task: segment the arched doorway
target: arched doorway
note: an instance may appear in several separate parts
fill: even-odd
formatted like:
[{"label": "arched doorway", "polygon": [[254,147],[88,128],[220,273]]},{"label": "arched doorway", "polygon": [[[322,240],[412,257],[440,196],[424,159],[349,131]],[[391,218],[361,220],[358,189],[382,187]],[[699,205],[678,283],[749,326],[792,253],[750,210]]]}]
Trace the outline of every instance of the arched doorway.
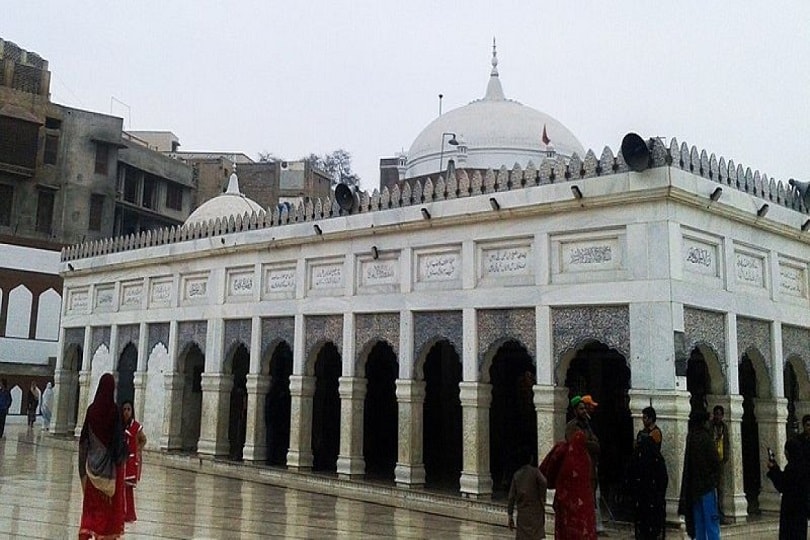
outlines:
[{"label": "arched doorway", "polygon": [[398,377],[399,367],[394,351],[388,343],[378,342],[371,350],[367,358],[365,369],[367,384],[367,390],[364,402],[364,424],[363,451],[367,477],[393,480],[398,450],[398,406],[396,396],[396,381]]},{"label": "arched doorway", "polygon": [[[568,389],[569,397],[590,394],[599,405],[592,415],[591,421],[592,427],[600,442],[600,451],[598,473],[602,502],[608,504],[610,512],[618,519],[628,519],[632,516],[627,497],[625,480],[632,455],[634,436],[634,430],[628,395],[631,373],[625,357],[620,353],[599,342],[591,342],[577,351],[566,372],[565,385]],[[574,417],[569,407],[568,420]]]},{"label": "arched doorway", "polygon": [[248,350],[244,344],[239,344],[232,355],[230,364],[233,383],[231,390],[229,404],[229,421],[228,428],[229,450],[229,459],[241,461],[243,457],[243,451],[246,438],[247,410],[247,377],[250,359]]},{"label": "arched doorway", "polygon": [[458,353],[448,341],[444,340],[435,344],[427,354],[424,365],[425,396],[423,406],[423,453],[427,487],[457,491],[463,463],[462,412],[459,385],[462,379],[462,366]]},{"label": "arched doorway", "polygon": [[759,507],[759,495],[762,487],[761,482],[759,436],[759,428],[756,416],[755,403],[759,393],[758,389],[757,372],[751,357],[747,354],[743,354],[739,367],[739,383],[740,393],[743,398],[743,412],[740,431],[741,441],[743,476],[743,487],[748,505],[748,514],[757,515],[761,513]]},{"label": "arched doorway", "polygon": [[67,425],[68,432],[73,433],[76,426],[78,415],[80,397],[79,374],[82,368],[82,362],[83,354],[81,346],[74,344],[67,348],[63,362],[63,370],[70,372],[70,378],[66,390],[67,394],[69,395]]},{"label": "arched doorway", "polygon": [[196,452],[200,435],[202,400],[202,389],[201,385],[205,362],[205,357],[200,348],[195,343],[188,345],[185,354],[181,356],[180,366],[183,377],[181,425],[180,430],[180,446],[182,451]]},{"label": "arched doorway", "polygon": [[287,452],[289,447],[290,431],[291,397],[289,387],[293,364],[293,355],[290,346],[285,342],[281,342],[276,347],[270,360],[270,367],[271,385],[265,397],[265,409],[267,460],[268,465],[286,466]]},{"label": "arched doorway", "polygon": [[800,431],[800,424],[796,409],[796,405],[800,398],[799,393],[799,384],[797,374],[792,364],[789,360],[785,365],[783,374],[784,390],[784,394],[787,401],[787,407],[788,415],[786,425],[786,434],[788,439],[797,435]]},{"label": "arched doorway", "polygon": [[687,389],[690,394],[690,410],[708,412],[708,400],[707,396],[711,393],[711,378],[706,360],[704,355],[700,349],[696,347],[691,351],[687,366]]},{"label": "arched doorway", "polygon": [[136,346],[130,341],[125,347],[120,356],[118,364],[118,376],[117,393],[118,403],[120,404],[126,401],[134,402],[134,374],[137,369],[137,360],[138,354]]},{"label": "arched doorway", "polygon": [[339,384],[338,380],[341,375],[341,357],[334,343],[328,342],[322,347],[317,356],[314,367],[314,373],[316,378],[312,412],[312,437],[313,471],[336,471],[340,440],[340,407]]},{"label": "arched doorway", "polygon": [[512,475],[522,464],[518,463],[515,453],[518,448],[527,447],[532,453],[536,453],[537,445],[537,423],[533,400],[533,388],[536,370],[532,359],[525,347],[516,341],[510,340],[502,344],[494,354],[489,371],[489,379],[492,386],[492,397],[489,422],[490,448],[490,464],[494,494],[503,495],[509,488]]}]

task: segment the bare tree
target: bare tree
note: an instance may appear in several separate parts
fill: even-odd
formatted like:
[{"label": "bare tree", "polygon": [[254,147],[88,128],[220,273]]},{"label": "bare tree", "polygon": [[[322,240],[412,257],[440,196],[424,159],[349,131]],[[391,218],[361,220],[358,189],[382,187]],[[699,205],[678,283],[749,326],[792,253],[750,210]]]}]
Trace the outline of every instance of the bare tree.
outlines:
[{"label": "bare tree", "polygon": [[258,156],[259,162],[271,162],[278,161],[278,160],[277,156],[273,153],[271,152],[266,151],[262,152],[258,152]]},{"label": "bare tree", "polygon": [[320,156],[315,154],[311,154],[303,158],[306,161],[312,166],[325,172],[332,178],[332,185],[343,183],[353,187],[358,184],[360,180],[359,176],[351,170],[351,161],[352,157],[350,153],[342,148]]}]

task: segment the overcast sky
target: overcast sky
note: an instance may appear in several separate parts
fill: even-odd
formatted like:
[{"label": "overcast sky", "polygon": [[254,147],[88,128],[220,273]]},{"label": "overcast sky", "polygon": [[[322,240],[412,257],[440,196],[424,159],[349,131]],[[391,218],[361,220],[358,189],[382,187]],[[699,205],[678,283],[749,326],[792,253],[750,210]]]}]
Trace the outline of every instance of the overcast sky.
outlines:
[{"label": "overcast sky", "polygon": [[319,1],[315,2],[147,0],[120,2],[31,1],[17,2],[0,16],[0,36],[49,60],[52,98],[58,103],[122,116],[126,128],[169,130],[179,136],[184,151],[241,151],[255,158],[261,150],[289,160],[342,147],[350,152],[365,190],[378,186],[378,159],[409,147],[421,130],[438,115],[438,93],[444,94],[444,112],[483,96],[489,74],[492,36],[497,38],[500,76],[506,96],[557,118],[599,156],[605,145],[617,150],[625,132],[672,137],[785,181],[792,177],[810,181],[810,1],[535,2],[521,1]]}]

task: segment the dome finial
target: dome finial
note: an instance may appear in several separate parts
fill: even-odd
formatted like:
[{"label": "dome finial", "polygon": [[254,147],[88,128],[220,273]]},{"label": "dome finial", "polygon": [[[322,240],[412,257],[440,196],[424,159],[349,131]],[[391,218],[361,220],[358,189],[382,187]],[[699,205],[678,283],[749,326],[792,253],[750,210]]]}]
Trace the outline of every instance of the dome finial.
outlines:
[{"label": "dome finial", "polygon": [[491,76],[498,77],[497,65],[498,63],[496,47],[496,39],[497,38],[493,37],[492,54],[492,58],[491,62],[492,66]]},{"label": "dome finial", "polygon": [[492,54],[491,64],[492,68],[484,99],[486,100],[501,101],[506,99],[499,79],[499,74],[497,68],[498,61],[497,56],[495,36],[493,37]]},{"label": "dome finial", "polygon": [[238,177],[235,171],[235,165],[234,167],[234,172],[230,175],[228,185],[225,193],[237,195],[241,195],[239,188],[238,181]]}]

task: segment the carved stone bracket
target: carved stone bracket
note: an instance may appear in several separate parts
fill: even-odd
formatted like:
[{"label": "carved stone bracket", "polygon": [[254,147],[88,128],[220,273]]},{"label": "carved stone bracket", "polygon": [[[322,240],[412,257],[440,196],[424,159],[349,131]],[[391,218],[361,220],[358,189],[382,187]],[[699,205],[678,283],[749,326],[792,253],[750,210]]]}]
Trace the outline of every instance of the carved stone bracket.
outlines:
[{"label": "carved stone bracket", "polygon": [[810,329],[790,326],[782,326],[783,355],[783,362],[787,362],[790,357],[797,356],[801,359],[807,373],[810,373]]},{"label": "carved stone bracket", "polygon": [[482,310],[477,313],[478,339],[478,348],[479,354],[478,363],[479,375],[483,368],[486,357],[493,346],[508,339],[513,339],[519,342],[526,348],[528,353],[532,358],[536,358],[536,335],[535,310],[530,308],[522,309],[504,309]]},{"label": "carved stone bracket", "polygon": [[714,312],[693,308],[684,307],[684,322],[685,348],[688,354],[695,346],[702,344],[708,345],[717,355],[718,362],[725,379],[727,372],[725,344],[725,317],[723,313]]},{"label": "carved stone bracket", "polygon": [[[399,326],[400,322],[398,313],[377,313],[375,314],[358,314],[355,318],[356,348],[358,356],[364,346],[373,341],[377,341],[381,340],[387,342],[393,349],[395,354],[398,354],[399,348]],[[355,361],[360,360],[357,357]]]},{"label": "carved stone bracket", "polygon": [[178,351],[183,351],[189,343],[194,343],[199,347],[204,356],[206,352],[206,345],[207,325],[206,321],[183,321],[178,324]]},{"label": "carved stone bracket", "polygon": [[[305,357],[308,361],[315,351],[314,348],[319,344],[330,341],[335,344],[339,351],[343,349],[342,337],[343,331],[343,315],[317,315],[305,317],[305,331],[306,353]],[[310,373],[314,366],[310,366],[309,370],[305,372]]]},{"label": "carved stone bracket", "polygon": [[226,353],[230,352],[233,346],[238,343],[243,343],[248,350],[250,350],[251,334],[251,319],[236,319],[234,320],[225,320],[224,329],[224,349]]},{"label": "carved stone bracket", "polygon": [[552,320],[555,366],[556,371],[565,352],[581,344],[591,340],[599,341],[609,347],[616,350],[626,358],[630,358],[630,343],[629,310],[628,305],[620,306],[589,306],[552,308]]},{"label": "carved stone bracket", "polygon": [[101,327],[93,327],[91,337],[91,354],[95,352],[103,343],[109,351],[110,344],[111,326],[103,326]]},{"label": "carved stone bracket", "polygon": [[139,325],[135,324],[130,325],[125,325],[119,326],[118,333],[118,338],[117,355],[120,357],[125,347],[131,342],[137,349],[139,340]]},{"label": "carved stone bracket", "polygon": [[463,316],[461,311],[441,311],[437,312],[414,312],[414,354],[415,358],[425,353],[425,347],[443,339],[450,342],[458,353],[461,354],[463,343]]},{"label": "carved stone bracket", "polygon": [[294,344],[295,326],[295,321],[294,317],[275,317],[273,318],[263,318],[261,321],[261,343],[262,357],[269,353],[272,354],[273,350],[278,343],[285,341],[292,350]]},{"label": "carved stone bracket", "polygon": [[162,343],[168,351],[170,327],[169,323],[150,323],[148,326],[148,354],[152,351],[158,343]]},{"label": "carved stone bracket", "polygon": [[763,358],[769,374],[772,367],[772,358],[770,342],[771,338],[770,333],[770,327],[769,322],[742,317],[738,317],[737,322],[738,350],[741,354],[752,348],[756,349]]}]

